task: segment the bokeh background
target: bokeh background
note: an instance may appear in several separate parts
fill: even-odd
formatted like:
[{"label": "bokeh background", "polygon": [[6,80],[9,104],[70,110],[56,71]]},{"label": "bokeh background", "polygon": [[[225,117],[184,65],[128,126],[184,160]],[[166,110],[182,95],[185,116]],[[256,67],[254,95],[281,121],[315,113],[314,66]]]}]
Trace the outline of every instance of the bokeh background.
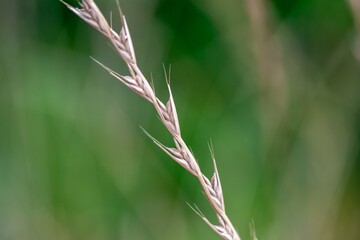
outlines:
[{"label": "bokeh background", "polygon": [[[162,65],[172,65],[171,81],[184,137],[193,150],[205,173],[211,177],[212,165],[207,143],[212,139],[222,181],[228,213],[243,239],[250,239],[249,222],[254,221],[259,239],[360,240],[360,2],[356,0],[221,0],[120,0],[126,14],[140,65],[147,77],[153,76],[157,92],[162,99],[168,99]],[[215,218],[196,180],[162,152],[144,135],[140,125],[164,143],[171,145],[171,140],[149,104],[114,79],[88,57],[94,57],[120,73],[127,73],[126,67],[102,36],[88,26],[56,0],[1,0],[0,5],[0,240],[115,240],[119,239],[152,240],[171,239],[176,240],[219,239],[185,203],[196,204],[211,220]],[[97,1],[107,17],[112,10],[114,27],[119,24],[115,1]]]}]

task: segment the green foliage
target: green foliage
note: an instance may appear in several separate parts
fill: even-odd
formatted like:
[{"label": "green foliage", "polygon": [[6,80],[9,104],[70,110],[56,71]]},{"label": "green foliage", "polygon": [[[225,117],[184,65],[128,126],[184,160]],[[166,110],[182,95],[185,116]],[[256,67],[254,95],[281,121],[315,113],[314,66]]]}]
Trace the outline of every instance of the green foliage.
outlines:
[{"label": "green foliage", "polygon": [[[213,141],[228,212],[243,239],[250,239],[249,222],[254,219],[258,239],[340,239],[345,235],[348,240],[358,239],[360,219],[359,172],[359,155],[360,64],[353,55],[357,28],[347,1],[266,1],[265,12],[270,20],[265,24],[252,25],[247,1],[201,1],[129,0],[121,2],[128,19],[140,64],[148,73],[153,72],[157,92],[165,98],[166,90],[161,63],[172,64],[172,86],[184,137],[188,142],[206,173],[211,173],[212,164],[207,147],[209,139]],[[173,162],[144,136],[139,125],[164,142],[172,144],[150,106],[112,78],[87,57],[92,56],[122,73],[127,69],[102,38],[57,1],[25,1],[15,0],[0,4],[0,153],[0,239],[89,239],[216,239],[216,237],[185,203],[195,203],[206,213],[210,212],[196,180]],[[114,24],[118,22],[115,3],[99,2],[106,12],[113,10]],[[265,27],[265,35],[255,35]]]}]

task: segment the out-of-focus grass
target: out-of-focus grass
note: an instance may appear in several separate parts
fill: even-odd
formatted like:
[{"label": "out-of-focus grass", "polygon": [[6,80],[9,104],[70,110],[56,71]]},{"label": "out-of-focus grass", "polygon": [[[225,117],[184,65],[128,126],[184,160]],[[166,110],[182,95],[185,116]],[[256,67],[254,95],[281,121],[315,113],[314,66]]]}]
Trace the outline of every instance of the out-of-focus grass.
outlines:
[{"label": "out-of-focus grass", "polygon": [[[209,139],[213,140],[228,210],[243,239],[249,239],[248,223],[254,218],[258,239],[338,239],[345,235],[347,239],[358,239],[360,219],[359,194],[359,150],[360,64],[354,56],[354,45],[357,34],[353,14],[346,1],[254,1],[149,1],[121,1],[131,29],[139,61],[148,77],[152,71],[159,96],[167,97],[161,63],[172,64],[172,86],[184,135],[205,171],[211,175],[212,165],[207,147]],[[214,235],[187,206],[186,202],[195,203],[211,217],[211,212],[195,179],[170,160],[142,134],[139,124],[165,143],[172,143],[150,106],[108,75],[87,56],[93,56],[122,73],[127,69],[102,38],[57,2],[43,1],[13,1],[0,3],[0,164],[0,239],[217,239]],[[115,3],[103,1],[99,4],[106,11],[115,10]]]}]

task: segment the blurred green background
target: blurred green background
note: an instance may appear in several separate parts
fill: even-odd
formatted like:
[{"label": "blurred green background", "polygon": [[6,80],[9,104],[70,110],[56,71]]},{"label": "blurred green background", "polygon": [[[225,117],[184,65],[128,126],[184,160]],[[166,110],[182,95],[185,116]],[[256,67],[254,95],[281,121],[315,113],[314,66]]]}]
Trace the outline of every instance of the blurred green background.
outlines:
[{"label": "blurred green background", "polygon": [[[167,94],[162,64],[172,65],[172,86],[184,137],[193,150],[204,172],[210,177],[212,173],[212,164],[207,144],[212,139],[222,182],[228,214],[244,239],[250,239],[249,222],[254,221],[259,239],[356,240],[360,238],[360,3],[356,0],[329,1],[325,0],[120,0],[128,21],[140,66],[147,77],[153,75],[158,95],[165,101]],[[215,218],[196,180],[157,148],[140,130],[139,125],[169,146],[172,142],[151,106],[108,74],[88,57],[94,57],[119,72],[126,74],[126,66],[101,36],[56,0],[2,0],[0,7],[0,240],[101,240],[129,239],[144,240],[160,239],[189,240],[218,238],[187,205],[195,203],[211,220]],[[107,17],[112,10],[114,26],[119,26],[115,1],[97,1]]]}]

